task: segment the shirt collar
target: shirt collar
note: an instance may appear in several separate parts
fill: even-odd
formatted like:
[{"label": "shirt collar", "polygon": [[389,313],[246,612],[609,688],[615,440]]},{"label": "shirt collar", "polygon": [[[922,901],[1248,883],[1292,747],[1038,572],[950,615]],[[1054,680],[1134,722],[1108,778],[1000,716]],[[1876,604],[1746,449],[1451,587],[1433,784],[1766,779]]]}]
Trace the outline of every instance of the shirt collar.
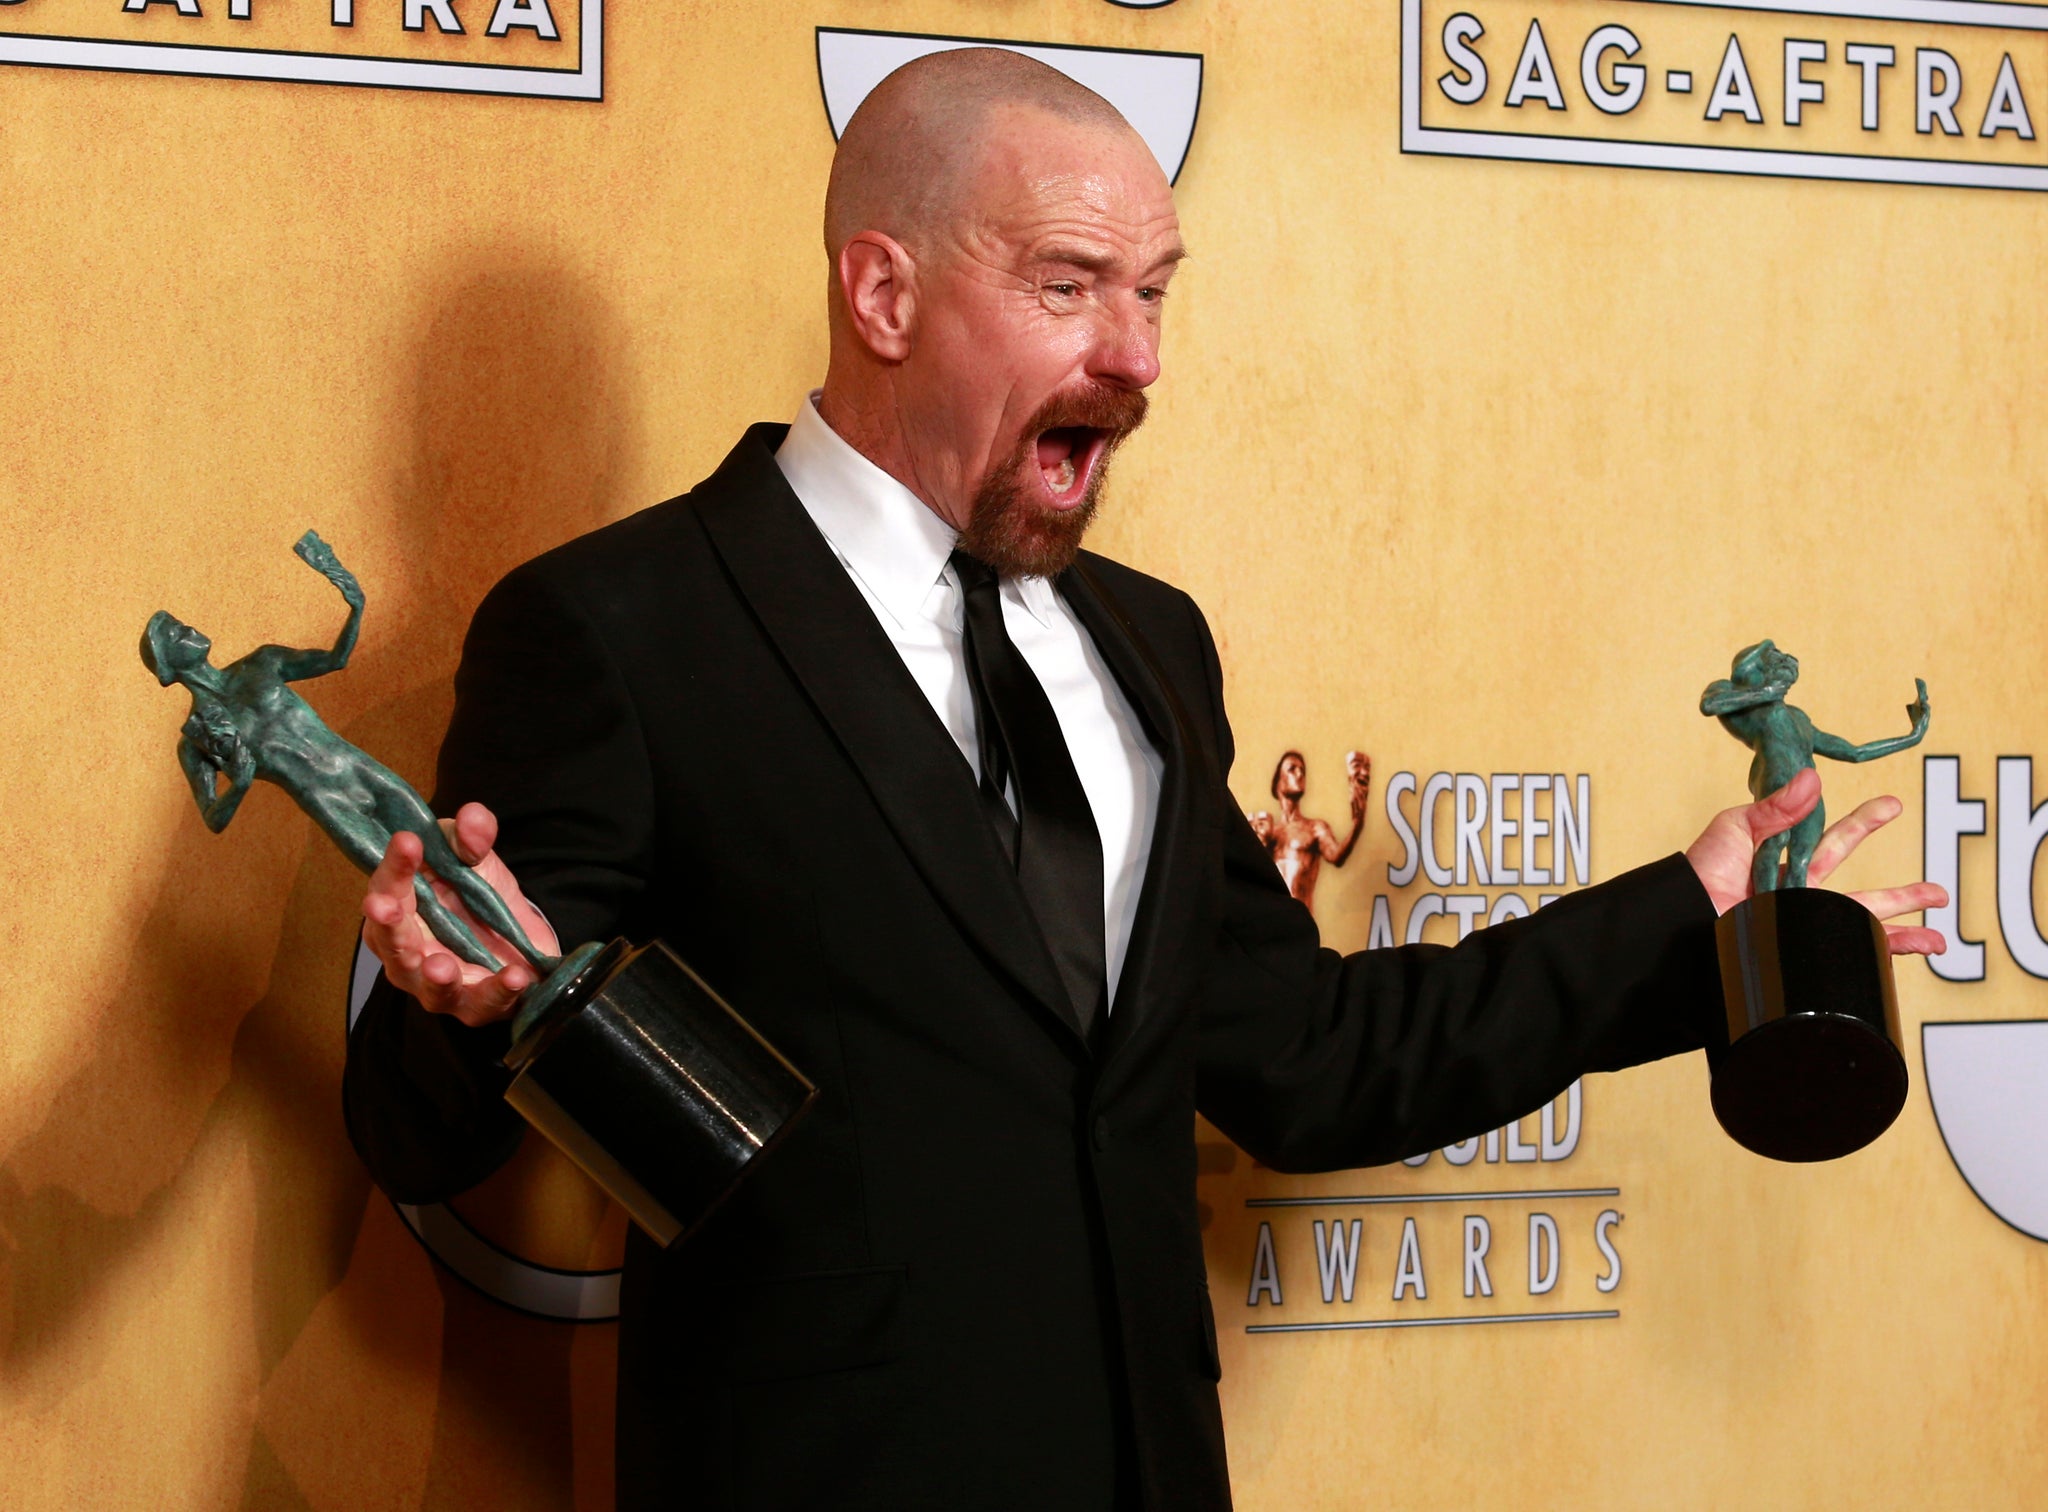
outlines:
[{"label": "shirt collar", "polygon": [[[928,615],[931,592],[942,579],[957,590],[947,563],[959,537],[950,524],[828,426],[816,410],[817,391],[811,391],[800,407],[774,459],[792,490],[841,560],[900,625],[919,615]],[[1057,613],[1056,593],[1048,578],[1005,578],[1001,587],[1042,625],[1051,625]]]},{"label": "shirt collar", "polygon": [[1025,577],[1003,581],[1004,591],[1013,591],[1019,603],[1042,625],[1051,626],[1055,612],[1056,592],[1050,580],[1042,577]]},{"label": "shirt collar", "polygon": [[921,613],[927,597],[944,572],[958,535],[953,528],[913,494],[833,431],[818,415],[815,392],[805,399],[775,457],[778,466],[802,505],[840,558],[880,605],[902,625]]}]

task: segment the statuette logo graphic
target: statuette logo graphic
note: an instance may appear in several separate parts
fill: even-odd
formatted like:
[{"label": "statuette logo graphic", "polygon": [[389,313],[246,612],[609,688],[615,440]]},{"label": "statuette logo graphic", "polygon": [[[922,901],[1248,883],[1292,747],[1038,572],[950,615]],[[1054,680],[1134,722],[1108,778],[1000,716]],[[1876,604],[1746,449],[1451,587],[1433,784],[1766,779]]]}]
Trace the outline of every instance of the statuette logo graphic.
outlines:
[{"label": "statuette logo graphic", "polygon": [[1362,834],[1371,782],[1371,758],[1356,749],[1346,754],[1346,770],[1350,793],[1350,829],[1341,844],[1331,823],[1307,816],[1301,809],[1307,783],[1307,763],[1300,751],[1288,750],[1278,759],[1268,788],[1278,805],[1277,811],[1258,811],[1247,816],[1254,832],[1267,849],[1293,897],[1313,910],[1315,890],[1323,862],[1340,869],[1348,861]]}]

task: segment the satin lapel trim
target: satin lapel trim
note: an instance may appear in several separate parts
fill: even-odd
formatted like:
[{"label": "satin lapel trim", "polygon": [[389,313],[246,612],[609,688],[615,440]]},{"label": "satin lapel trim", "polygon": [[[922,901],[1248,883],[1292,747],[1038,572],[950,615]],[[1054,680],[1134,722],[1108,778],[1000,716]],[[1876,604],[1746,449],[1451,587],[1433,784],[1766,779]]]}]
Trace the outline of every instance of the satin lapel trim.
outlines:
[{"label": "satin lapel trim", "polygon": [[1186,911],[1175,905],[1186,886],[1190,736],[1173,692],[1125,611],[1083,559],[1059,579],[1060,590],[1146,723],[1162,759],[1163,772],[1154,833],[1132,937],[1099,1057],[1106,1063],[1155,1015],[1153,998],[1167,964],[1162,958],[1162,922]]},{"label": "satin lapel trim", "polygon": [[970,768],[853,583],[772,460],[774,427],[754,427],[692,498],[714,546],[782,657],[838,739],[914,863],[962,930],[1078,1040],[1080,1027],[1022,893],[980,806]]}]

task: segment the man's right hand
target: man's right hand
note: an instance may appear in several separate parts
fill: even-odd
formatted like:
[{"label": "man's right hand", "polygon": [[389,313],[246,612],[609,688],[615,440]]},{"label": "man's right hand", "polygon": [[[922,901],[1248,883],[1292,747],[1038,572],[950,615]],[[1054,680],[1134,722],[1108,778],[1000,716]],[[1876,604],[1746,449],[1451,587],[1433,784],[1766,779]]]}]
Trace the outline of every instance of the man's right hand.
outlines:
[{"label": "man's right hand", "polygon": [[[474,1028],[503,1020],[535,976],[507,941],[475,920],[446,886],[434,883],[439,900],[466,923],[493,954],[510,963],[496,974],[463,960],[435,938],[419,915],[413,880],[422,871],[422,846],[416,835],[402,832],[393,837],[378,868],[371,874],[363,905],[363,939],[382,964],[386,977],[431,1012],[447,1014]],[[551,955],[560,952],[553,930],[524,897],[515,879],[493,849],[497,832],[495,816],[481,804],[469,803],[441,825],[459,859],[471,866],[501,895],[534,944]]]}]

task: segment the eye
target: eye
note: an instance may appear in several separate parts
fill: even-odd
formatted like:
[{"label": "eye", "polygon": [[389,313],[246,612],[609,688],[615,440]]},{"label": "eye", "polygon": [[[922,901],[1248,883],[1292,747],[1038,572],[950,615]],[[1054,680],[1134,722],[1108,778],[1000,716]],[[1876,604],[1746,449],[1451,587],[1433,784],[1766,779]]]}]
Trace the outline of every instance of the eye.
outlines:
[{"label": "eye", "polygon": [[1064,298],[1078,297],[1081,292],[1079,285],[1071,280],[1062,280],[1049,283],[1045,286],[1048,292]]},{"label": "eye", "polygon": [[1149,286],[1138,290],[1138,296],[1142,302],[1156,304],[1162,302],[1167,296],[1167,291],[1164,287],[1156,286]]}]

